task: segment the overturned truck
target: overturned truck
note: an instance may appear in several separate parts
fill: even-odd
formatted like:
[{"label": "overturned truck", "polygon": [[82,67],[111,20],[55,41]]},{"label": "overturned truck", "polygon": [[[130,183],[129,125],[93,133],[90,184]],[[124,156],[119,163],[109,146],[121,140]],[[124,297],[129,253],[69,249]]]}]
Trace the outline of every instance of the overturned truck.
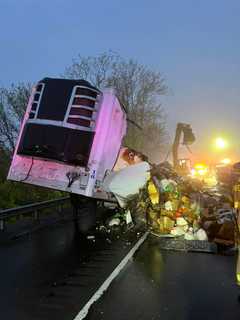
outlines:
[{"label": "overturned truck", "polygon": [[113,89],[101,91],[84,80],[77,80],[44,78],[36,84],[32,91],[21,127],[13,158],[8,175],[8,179],[72,193],[93,198],[111,199],[112,195],[102,189],[104,179],[111,171],[116,161],[127,126],[126,114]]}]

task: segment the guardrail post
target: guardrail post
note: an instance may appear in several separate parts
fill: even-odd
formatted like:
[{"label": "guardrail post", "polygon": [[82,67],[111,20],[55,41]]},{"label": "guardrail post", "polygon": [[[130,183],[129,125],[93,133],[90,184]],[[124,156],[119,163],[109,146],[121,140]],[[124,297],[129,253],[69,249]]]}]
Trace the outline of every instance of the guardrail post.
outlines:
[{"label": "guardrail post", "polygon": [[2,218],[0,221],[0,230],[3,231],[5,227],[5,222]]},{"label": "guardrail post", "polygon": [[38,210],[35,210],[34,213],[34,218],[35,220],[39,220],[39,215]]},{"label": "guardrail post", "polygon": [[60,214],[62,214],[65,203],[65,202],[69,200],[69,197],[64,197],[62,198],[40,202],[26,205],[19,207],[1,210],[0,211],[0,231],[3,231],[5,228],[6,220],[14,216],[17,220],[22,218],[26,215],[31,214],[31,218],[39,222],[40,218],[40,211],[52,207],[56,208],[55,213],[56,211]]},{"label": "guardrail post", "polygon": [[62,214],[62,208],[63,210],[62,205],[61,203],[58,207],[58,213],[61,214]]}]

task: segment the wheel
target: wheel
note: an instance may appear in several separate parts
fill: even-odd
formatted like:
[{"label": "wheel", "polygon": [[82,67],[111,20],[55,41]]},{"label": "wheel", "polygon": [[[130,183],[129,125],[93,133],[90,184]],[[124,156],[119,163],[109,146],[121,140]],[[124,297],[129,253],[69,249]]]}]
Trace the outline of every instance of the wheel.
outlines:
[{"label": "wheel", "polygon": [[89,198],[84,196],[73,194],[71,194],[71,202],[74,210],[75,222],[76,225],[79,232],[83,234],[86,234],[95,226],[96,222],[97,203],[95,199]]}]

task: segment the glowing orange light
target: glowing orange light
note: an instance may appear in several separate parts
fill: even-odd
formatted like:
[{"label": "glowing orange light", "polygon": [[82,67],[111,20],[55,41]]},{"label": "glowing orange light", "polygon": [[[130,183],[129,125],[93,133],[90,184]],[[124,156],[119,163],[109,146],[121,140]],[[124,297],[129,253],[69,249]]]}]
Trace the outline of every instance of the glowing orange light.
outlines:
[{"label": "glowing orange light", "polygon": [[206,165],[199,163],[197,165],[196,163],[194,167],[196,168],[194,169],[200,170],[206,168]]},{"label": "glowing orange light", "polygon": [[207,174],[208,170],[208,166],[204,164],[200,163],[196,164],[195,164],[194,168],[193,171],[194,169],[194,174],[192,172],[192,176],[193,174],[195,177],[195,175],[202,176]]},{"label": "glowing orange light", "polygon": [[231,159],[227,158],[224,159],[220,161],[222,164],[226,164],[226,165],[231,163]]}]

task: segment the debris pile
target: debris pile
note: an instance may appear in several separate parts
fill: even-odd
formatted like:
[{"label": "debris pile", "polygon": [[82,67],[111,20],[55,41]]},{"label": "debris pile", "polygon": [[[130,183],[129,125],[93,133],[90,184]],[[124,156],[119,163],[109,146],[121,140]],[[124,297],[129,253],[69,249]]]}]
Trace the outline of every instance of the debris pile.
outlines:
[{"label": "debris pile", "polygon": [[151,229],[152,233],[162,237],[173,237],[186,240],[193,241],[197,240],[202,241],[212,241],[226,246],[234,244],[234,213],[232,209],[232,201],[230,197],[217,193],[216,191],[212,192],[204,190],[204,185],[199,181],[178,176],[169,163],[165,162],[155,166],[151,170],[151,176],[149,180],[141,190],[137,194],[129,196],[126,207],[131,212],[136,223],[144,223]]}]

